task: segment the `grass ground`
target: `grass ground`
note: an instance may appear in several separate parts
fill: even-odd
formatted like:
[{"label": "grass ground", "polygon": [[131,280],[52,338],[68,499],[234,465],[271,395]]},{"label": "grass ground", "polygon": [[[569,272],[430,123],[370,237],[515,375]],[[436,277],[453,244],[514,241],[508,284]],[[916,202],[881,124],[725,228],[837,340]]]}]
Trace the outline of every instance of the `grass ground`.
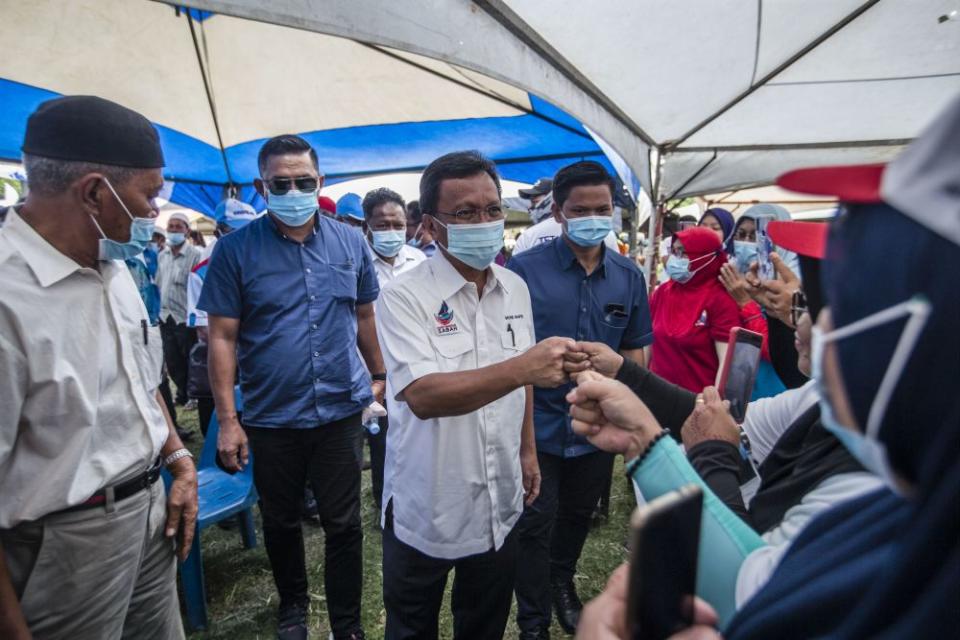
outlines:
[{"label": "grass ground", "polygon": [[[212,527],[203,530],[202,545],[208,602],[209,628],[205,631],[188,634],[192,640],[209,639],[249,640],[274,638],[277,597],[263,543],[258,514],[258,548],[247,551],[243,550],[238,532]],[[609,519],[592,530],[584,549],[575,579],[581,598],[585,601],[599,593],[613,569],[626,559],[624,545],[627,535],[627,525],[634,501],[623,475],[622,462],[618,460],[614,474]],[[364,581],[362,617],[367,637],[373,640],[384,637],[385,613],[382,602],[382,580],[380,534],[375,525],[378,515],[373,506],[370,490],[370,473],[363,472],[362,513],[364,529]],[[304,523],[304,533],[310,591],[310,631],[313,638],[326,638],[329,632],[323,581],[323,533],[321,527]],[[202,446],[195,412],[178,408],[181,426],[194,430],[196,437],[190,446],[197,454]],[[448,583],[448,592],[440,616],[440,638],[452,638]],[[516,638],[517,630],[512,615],[504,637]],[[563,638],[562,629],[554,622],[551,632],[554,638]]]}]

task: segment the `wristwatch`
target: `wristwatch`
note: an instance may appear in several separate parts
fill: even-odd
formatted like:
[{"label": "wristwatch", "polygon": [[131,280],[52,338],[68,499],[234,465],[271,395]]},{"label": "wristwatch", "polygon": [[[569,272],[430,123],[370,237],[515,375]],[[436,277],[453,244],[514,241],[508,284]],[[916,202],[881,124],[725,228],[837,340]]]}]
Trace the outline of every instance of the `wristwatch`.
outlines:
[{"label": "wristwatch", "polygon": [[193,454],[186,448],[180,448],[164,458],[163,463],[164,467],[169,467],[173,463],[185,457],[194,458]]}]

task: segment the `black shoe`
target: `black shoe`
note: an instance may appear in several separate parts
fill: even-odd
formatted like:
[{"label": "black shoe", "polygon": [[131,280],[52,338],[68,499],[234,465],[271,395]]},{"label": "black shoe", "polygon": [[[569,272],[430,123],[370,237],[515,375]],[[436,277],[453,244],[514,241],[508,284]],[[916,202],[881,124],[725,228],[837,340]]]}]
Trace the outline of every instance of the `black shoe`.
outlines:
[{"label": "black shoe", "polygon": [[521,630],[519,636],[519,640],[550,640],[550,635],[549,628],[537,627],[526,630]]},{"label": "black shoe", "polygon": [[278,640],[307,640],[308,636],[306,620],[307,616],[307,608],[304,604],[296,603],[291,605],[281,606],[278,612],[278,617],[277,634]]},{"label": "black shoe", "polygon": [[188,430],[180,429],[179,426],[176,430],[179,437],[181,441],[185,443],[193,440],[194,436],[194,432]]},{"label": "black shoe", "polygon": [[582,604],[578,596],[572,580],[561,582],[556,582],[551,585],[554,609],[558,622],[566,633],[571,634],[575,633],[582,608]]}]

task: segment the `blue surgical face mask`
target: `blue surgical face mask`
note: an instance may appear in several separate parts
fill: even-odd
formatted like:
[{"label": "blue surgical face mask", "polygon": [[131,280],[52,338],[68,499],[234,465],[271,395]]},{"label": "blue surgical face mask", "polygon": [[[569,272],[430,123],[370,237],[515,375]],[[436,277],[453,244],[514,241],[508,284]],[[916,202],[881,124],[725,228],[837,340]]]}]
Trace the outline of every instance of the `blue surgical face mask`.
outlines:
[{"label": "blue surgical face mask", "polygon": [[665,268],[668,276],[672,280],[680,283],[684,283],[690,280],[693,276],[689,269],[689,259],[681,257],[671,254],[668,258]]},{"label": "blue surgical face mask", "polygon": [[94,217],[90,216],[102,237],[99,242],[99,260],[123,260],[137,256],[143,252],[152,239],[155,225],[153,218],[134,217],[105,176],[104,181],[120,205],[131,220],[130,233],[130,239],[124,243],[108,238]]},{"label": "blue surgical face mask", "polygon": [[734,240],[734,246],[735,256],[738,270],[742,273],[746,273],[753,262],[757,261],[757,242],[741,241]]},{"label": "blue surgical face mask", "polygon": [[504,219],[485,223],[445,225],[437,220],[438,224],[447,229],[447,251],[460,261],[477,270],[483,270],[487,268],[503,247]]},{"label": "blue surgical face mask", "polygon": [[[670,279],[682,284],[691,280],[696,273],[711,263],[718,256],[715,254],[706,254],[697,258],[692,261],[685,257],[680,257],[672,253],[668,258],[665,268]],[[699,267],[691,272],[690,267],[692,262],[697,262],[709,258],[709,259]]]},{"label": "blue surgical face mask", "polygon": [[561,215],[566,223],[566,236],[576,244],[583,247],[595,247],[601,244],[612,229],[612,216],[588,216],[577,218],[569,218],[562,214]]},{"label": "blue surgical face mask", "polygon": [[371,244],[375,252],[380,255],[386,257],[392,257],[396,256],[404,245],[405,235],[405,231],[389,230],[384,230],[380,231],[371,231]]},{"label": "blue surgical face mask", "polygon": [[[820,420],[825,429],[832,433],[865,468],[879,476],[889,488],[899,493],[902,489],[891,466],[885,444],[879,440],[879,431],[888,405],[895,391],[900,378],[931,311],[930,304],[923,298],[917,297],[866,317],[846,326],[824,334],[817,326],[812,329],[811,360],[812,374],[819,391]],[[905,315],[910,317],[904,328],[870,408],[865,432],[841,423],[837,417],[830,400],[823,373],[825,345],[874,328],[898,319]]]},{"label": "blue surgical face mask", "polygon": [[291,190],[281,196],[267,191],[267,208],[272,213],[284,224],[291,227],[298,227],[307,223],[319,208],[316,190],[307,192],[296,190]]},{"label": "blue surgical face mask", "polygon": [[186,234],[182,232],[171,232],[167,231],[167,243],[173,246],[180,246],[185,242],[186,238]]}]

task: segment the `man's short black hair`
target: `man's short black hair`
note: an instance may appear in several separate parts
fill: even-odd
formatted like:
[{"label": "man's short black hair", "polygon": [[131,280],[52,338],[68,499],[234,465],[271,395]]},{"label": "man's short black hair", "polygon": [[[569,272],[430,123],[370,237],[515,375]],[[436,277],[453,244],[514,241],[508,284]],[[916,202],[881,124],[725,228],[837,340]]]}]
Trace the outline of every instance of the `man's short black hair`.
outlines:
[{"label": "man's short black hair", "polygon": [[593,161],[580,161],[561,168],[554,177],[552,190],[554,202],[558,207],[562,207],[572,190],[578,186],[588,186],[607,185],[610,191],[612,200],[615,193],[615,185],[613,179],[604,167],[600,163]]},{"label": "man's short black hair", "polygon": [[375,207],[391,202],[398,204],[404,212],[404,218],[406,215],[406,205],[401,195],[394,191],[385,187],[381,187],[373,190],[367,193],[363,199],[362,204],[365,219],[369,219],[372,215]]},{"label": "man's short black hair", "polygon": [[422,219],[422,213],[419,202],[418,200],[413,200],[408,202],[406,207],[407,217],[408,220],[419,224]]},{"label": "man's short black hair", "polygon": [[437,158],[426,167],[420,181],[420,209],[423,214],[435,214],[439,198],[441,184],[443,180],[466,178],[482,173],[488,174],[494,180],[499,197],[501,193],[501,185],[495,164],[476,150],[449,153]]},{"label": "man's short black hair", "polygon": [[269,139],[261,148],[258,155],[258,166],[261,178],[263,175],[270,157],[291,154],[301,154],[308,151],[315,169],[319,172],[318,156],[316,152],[313,148],[306,140],[299,136],[291,134],[284,134]]}]

